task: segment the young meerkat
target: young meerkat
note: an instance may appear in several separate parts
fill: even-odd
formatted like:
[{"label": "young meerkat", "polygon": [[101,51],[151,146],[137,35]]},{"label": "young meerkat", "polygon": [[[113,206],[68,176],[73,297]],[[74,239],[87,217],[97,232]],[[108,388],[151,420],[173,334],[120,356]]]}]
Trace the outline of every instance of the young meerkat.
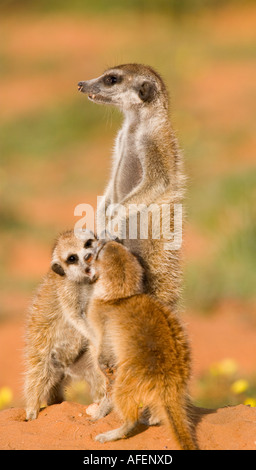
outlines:
[{"label": "young meerkat", "polygon": [[[182,168],[182,159],[177,142],[169,117],[169,106],[168,93],[164,82],[158,73],[149,66],[138,64],[125,64],[108,69],[99,78],[78,82],[79,91],[86,93],[91,101],[102,104],[113,105],[121,110],[124,115],[124,122],[116,138],[113,157],[112,173],[105,192],[105,203],[99,208],[97,216],[99,221],[108,211],[110,204],[118,203],[123,205],[126,211],[126,220],[121,214],[120,233],[115,233],[131,251],[140,256],[145,270],[145,283],[146,291],[168,304],[175,310],[180,294],[180,280],[181,276],[180,261],[181,228],[174,225],[174,205],[181,203],[183,198],[184,176]],[[148,238],[144,239],[139,237],[129,238],[129,223],[127,219],[130,212],[134,218],[134,222],[139,230],[139,223],[136,210],[131,205],[142,205],[150,210]],[[170,242],[170,232],[175,233],[179,240],[174,247],[167,249],[166,244]],[[153,233],[158,230],[158,224],[162,232],[159,240],[154,238]],[[169,205],[168,214],[162,210],[162,204]],[[126,229],[126,239],[123,235],[124,225]],[[101,237],[101,229],[96,234]],[[118,222],[118,214],[114,220]],[[158,217],[160,207],[160,222]]]},{"label": "young meerkat", "polygon": [[51,267],[41,284],[34,298],[27,317],[25,354],[26,366],[24,391],[26,403],[26,420],[37,419],[41,403],[46,400],[47,405],[63,402],[63,387],[69,378],[77,378],[84,379],[89,383],[93,399],[99,401],[105,395],[105,379],[97,364],[95,357],[91,353],[85,321],[86,308],[92,291],[92,284],[93,278],[86,260],[91,251],[92,238],[87,238],[83,240],[76,238],[73,231],[67,231],[60,235],[53,249]]},{"label": "young meerkat", "polygon": [[[197,446],[192,421],[189,413],[190,403],[187,390],[191,364],[188,340],[179,320],[166,305],[143,292],[143,270],[137,258],[125,247],[115,241],[103,242],[95,242],[95,254],[90,257],[91,271],[96,278],[94,289],[87,311],[87,325],[91,332],[91,338],[100,363],[103,349],[106,364],[109,357],[115,368],[114,380],[112,385],[111,396],[114,406],[124,420],[124,424],[119,428],[97,436],[96,440],[103,442],[121,439],[132,431],[138,421],[140,408],[147,407],[156,415],[169,423],[181,447],[188,450],[196,450]],[[105,406],[104,399],[101,406]]]}]

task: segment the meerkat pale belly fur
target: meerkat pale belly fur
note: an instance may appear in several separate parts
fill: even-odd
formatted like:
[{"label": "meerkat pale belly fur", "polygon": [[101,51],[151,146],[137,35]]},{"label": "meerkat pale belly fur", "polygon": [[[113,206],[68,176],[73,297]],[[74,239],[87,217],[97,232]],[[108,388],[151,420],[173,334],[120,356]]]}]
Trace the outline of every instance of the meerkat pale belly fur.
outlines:
[{"label": "meerkat pale belly fur", "polygon": [[73,231],[69,231],[60,235],[53,250],[51,268],[38,289],[28,313],[26,328],[26,337],[25,356],[26,366],[24,391],[26,403],[26,420],[37,419],[40,407],[45,400],[48,405],[63,401],[63,387],[69,378],[85,379],[90,385],[93,399],[97,401],[103,397],[105,392],[105,379],[90,351],[90,344],[88,340],[88,331],[85,325],[85,312],[92,290],[91,280],[88,274],[88,267],[86,263],[86,257],[90,251],[91,239],[80,240],[75,237]]},{"label": "meerkat pale belly fur", "polygon": [[[174,232],[174,204],[181,204],[183,198],[185,177],[183,171],[182,156],[169,117],[169,103],[167,90],[161,76],[150,67],[138,64],[126,64],[109,69],[98,78],[78,83],[79,90],[88,94],[90,100],[98,103],[114,105],[120,109],[124,115],[123,125],[116,138],[113,156],[113,164],[111,177],[105,192],[106,204],[99,208],[98,219],[106,212],[110,204],[120,203],[125,207],[127,217],[130,204],[144,204],[148,207],[155,204],[150,215],[148,239],[140,239],[138,230],[138,237],[134,239],[129,239],[128,224],[126,220],[126,238],[122,241],[131,251],[139,255],[143,261],[146,275],[146,291],[152,294],[175,309],[180,295],[180,281],[181,277],[180,258],[180,247],[170,250],[166,249],[166,242],[171,241],[164,238],[164,233]],[[162,233],[160,239],[152,239],[152,231],[151,222],[158,220],[153,215],[162,204],[170,204],[170,218],[164,218],[161,212],[161,221]],[[117,234],[122,239],[122,232]]]},{"label": "meerkat pale belly fur", "polygon": [[[143,293],[143,270],[137,258],[119,243],[112,241],[106,243],[102,242],[95,243],[95,253],[91,257],[91,264],[96,277],[93,293],[88,307],[87,322],[92,332],[91,336],[100,364],[103,349],[106,362],[115,362],[116,370],[111,392],[112,403],[125,423],[120,428],[98,435],[95,439],[104,442],[123,438],[132,431],[138,422],[140,409],[147,407],[156,415],[169,424],[181,447],[188,450],[197,449],[194,427],[190,414],[192,406],[187,392],[191,365],[190,350],[187,338],[180,321],[170,308],[151,296]],[[105,414],[99,409],[95,414],[95,420]],[[105,408],[108,397],[99,406]]]}]

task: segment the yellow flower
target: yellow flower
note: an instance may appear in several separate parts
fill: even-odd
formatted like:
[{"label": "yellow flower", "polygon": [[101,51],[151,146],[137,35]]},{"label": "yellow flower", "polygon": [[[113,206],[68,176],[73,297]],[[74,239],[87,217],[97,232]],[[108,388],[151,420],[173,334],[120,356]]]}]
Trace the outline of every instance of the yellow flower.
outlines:
[{"label": "yellow flower", "polygon": [[244,379],[237,379],[231,386],[231,391],[236,394],[238,394],[242,393],[248,389],[249,385],[248,381]]},{"label": "yellow flower", "polygon": [[10,404],[13,398],[13,393],[11,389],[9,387],[5,386],[0,389],[0,409],[5,407]]},{"label": "yellow flower", "polygon": [[215,376],[222,375],[226,376],[230,376],[234,374],[237,370],[238,368],[236,363],[233,359],[227,358],[217,363],[212,364],[210,368],[210,373]]},{"label": "yellow flower", "polygon": [[244,405],[250,405],[252,407],[256,407],[256,399],[252,398],[253,397],[249,397],[244,401]]}]

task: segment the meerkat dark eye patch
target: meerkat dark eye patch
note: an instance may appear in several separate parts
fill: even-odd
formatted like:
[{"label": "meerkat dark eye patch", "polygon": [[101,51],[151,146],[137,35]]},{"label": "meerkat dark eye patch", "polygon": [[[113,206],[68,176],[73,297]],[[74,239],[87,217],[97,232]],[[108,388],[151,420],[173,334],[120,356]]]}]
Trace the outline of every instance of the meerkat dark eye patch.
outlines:
[{"label": "meerkat dark eye patch", "polygon": [[88,248],[92,246],[93,240],[94,239],[88,239],[84,244],[84,248]]},{"label": "meerkat dark eye patch", "polygon": [[155,86],[153,83],[146,81],[139,86],[138,93],[142,101],[146,102],[150,102],[153,100],[156,91]]},{"label": "meerkat dark eye patch", "polygon": [[67,264],[74,264],[78,262],[78,256],[75,254],[73,254],[69,256],[66,261]]},{"label": "meerkat dark eye patch", "polygon": [[53,263],[51,267],[52,270],[57,274],[61,276],[65,276],[65,272],[60,264],[56,263]]},{"label": "meerkat dark eye patch", "polygon": [[104,76],[103,81],[106,86],[113,86],[113,85],[121,83],[122,79],[123,78],[119,75],[113,75],[112,74]]}]

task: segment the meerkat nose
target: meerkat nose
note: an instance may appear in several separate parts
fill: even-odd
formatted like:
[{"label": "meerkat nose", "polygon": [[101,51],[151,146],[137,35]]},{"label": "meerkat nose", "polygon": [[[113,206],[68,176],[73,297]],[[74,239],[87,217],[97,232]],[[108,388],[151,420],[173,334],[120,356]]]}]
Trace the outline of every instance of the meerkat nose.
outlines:
[{"label": "meerkat nose", "polygon": [[79,82],[77,86],[78,86],[78,91],[82,91],[83,89],[83,82]]}]

